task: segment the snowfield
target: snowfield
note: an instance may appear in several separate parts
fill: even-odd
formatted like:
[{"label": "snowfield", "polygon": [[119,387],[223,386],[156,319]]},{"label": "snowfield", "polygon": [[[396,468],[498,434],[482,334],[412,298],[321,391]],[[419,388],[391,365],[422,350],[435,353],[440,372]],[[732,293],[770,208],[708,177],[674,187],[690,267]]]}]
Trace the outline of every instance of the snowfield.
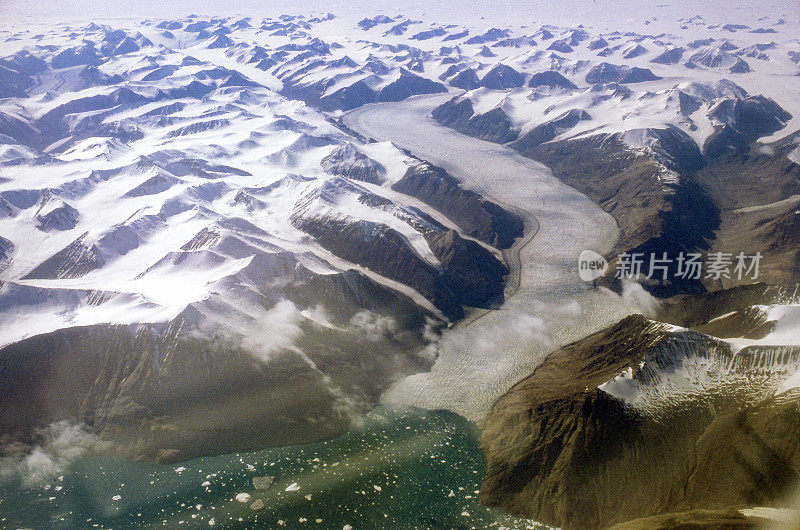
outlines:
[{"label": "snowfield", "polygon": [[[99,80],[66,86],[61,79],[82,78],[95,67],[75,65],[44,73],[27,98],[4,99],[0,109],[6,119],[29,124],[31,139],[16,129],[4,130],[16,137],[4,137],[23,159],[4,165],[0,182],[0,232],[3,236],[0,345],[67,327],[97,324],[140,324],[172,321],[192,304],[238,307],[239,317],[203,310],[201,314],[244,334],[259,305],[251,295],[264,290],[264,283],[281,282],[281,267],[301,267],[325,276],[354,268],[383,285],[408,295],[433,314],[442,315],[425,297],[403,284],[345,260],[318,246],[289,220],[293,212],[307,218],[337,218],[386,225],[403,235],[420,258],[436,267],[439,263],[418,231],[426,214],[448,229],[460,230],[453,222],[416,199],[388,190],[414,162],[390,145],[364,145],[330,125],[323,116],[300,102],[287,100],[273,91],[275,80],[261,70],[253,80],[219,64],[240,67],[217,50],[194,47],[185,53],[156,46],[139,33],[141,49],[105,60]],[[344,144],[384,169],[386,187],[356,184],[325,172],[319,162]],[[397,207],[396,213],[362,203],[359,196],[384,194]],[[123,36],[97,25],[86,34],[101,45]],[[33,142],[40,153],[31,155],[20,142]],[[320,190],[326,190],[331,200],[318,201]],[[51,39],[67,44],[56,31]],[[92,137],[92,129],[109,131]],[[46,133],[36,140],[37,126]]]}]

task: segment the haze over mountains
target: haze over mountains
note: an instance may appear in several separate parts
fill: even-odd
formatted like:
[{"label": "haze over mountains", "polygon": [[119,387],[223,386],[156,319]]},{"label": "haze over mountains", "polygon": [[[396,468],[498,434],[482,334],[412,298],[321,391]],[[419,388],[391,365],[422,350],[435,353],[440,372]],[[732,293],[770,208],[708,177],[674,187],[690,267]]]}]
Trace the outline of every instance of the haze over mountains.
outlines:
[{"label": "haze over mountains", "polygon": [[[0,384],[3,389],[0,433],[10,440],[34,441],[41,427],[63,420],[78,421],[109,444],[108,452],[134,459],[173,462],[197,456],[328,439],[345,431],[378,402],[449,409],[481,423],[489,466],[481,500],[550,524],[578,527],[604,525],[666,512],[774,504],[798,474],[798,449],[789,443],[797,418],[800,149],[800,49],[796,19],[779,4],[759,13],[749,4],[726,20],[676,4],[631,28],[611,15],[581,24],[565,18],[454,15],[452,5],[430,13],[407,11],[288,13],[251,16],[169,16],[0,28]],[[642,281],[648,292],[612,277],[619,252],[762,254],[760,281],[732,277]],[[599,289],[578,280],[574,259],[586,247],[598,251],[613,263]],[[722,496],[692,470],[725,468],[736,478],[753,468],[768,475],[769,488],[753,497],[759,481],[728,480]],[[671,471],[655,466],[639,477],[662,481],[646,491],[619,479],[655,454]],[[715,457],[711,440],[738,446],[752,466]],[[609,492],[595,506],[580,483]],[[691,428],[664,431],[665,418]],[[763,461],[784,466],[770,475]]]}]

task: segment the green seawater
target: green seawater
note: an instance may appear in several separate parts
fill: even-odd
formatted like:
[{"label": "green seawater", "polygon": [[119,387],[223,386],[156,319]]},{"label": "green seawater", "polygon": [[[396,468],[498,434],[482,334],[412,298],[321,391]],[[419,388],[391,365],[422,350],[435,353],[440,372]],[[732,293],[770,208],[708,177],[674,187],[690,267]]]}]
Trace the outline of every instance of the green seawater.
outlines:
[{"label": "green seawater", "polygon": [[[86,457],[74,460],[45,481],[25,486],[19,473],[0,477],[0,528],[234,528],[405,529],[540,528],[538,524],[480,505],[477,492],[485,470],[485,460],[479,448],[478,431],[474,424],[450,412],[414,410],[397,411],[381,407],[368,414],[359,425],[338,438],[326,442],[201,458],[174,465],[135,463],[119,459]],[[266,475],[276,477],[268,491],[254,490],[252,478]],[[266,508],[255,513],[250,506],[257,499],[262,499]],[[242,492],[251,495],[246,504],[236,499]]]}]

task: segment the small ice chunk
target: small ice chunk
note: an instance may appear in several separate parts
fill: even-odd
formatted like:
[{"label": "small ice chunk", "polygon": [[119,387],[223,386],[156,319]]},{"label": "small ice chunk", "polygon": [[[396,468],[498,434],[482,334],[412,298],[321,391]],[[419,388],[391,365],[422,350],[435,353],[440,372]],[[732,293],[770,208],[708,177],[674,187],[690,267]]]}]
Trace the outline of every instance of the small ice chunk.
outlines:
[{"label": "small ice chunk", "polygon": [[249,506],[252,510],[257,512],[262,510],[265,508],[265,504],[263,500],[259,499],[257,499]]},{"label": "small ice chunk", "polygon": [[113,501],[118,501],[122,499],[121,495],[117,494],[118,495],[114,495],[112,498]]},{"label": "small ice chunk", "polygon": [[253,477],[252,481],[253,483],[253,487],[257,490],[268,490],[274,482],[274,476],[261,476],[259,477]]},{"label": "small ice chunk", "polygon": [[381,487],[377,485],[373,485],[373,489],[374,487],[375,491],[380,492],[382,491],[382,489]]},{"label": "small ice chunk", "polygon": [[300,486],[296,482],[291,484],[284,490],[287,492],[296,492],[300,490]]},{"label": "small ice chunk", "polygon": [[241,503],[248,503],[251,497],[250,494],[246,493],[240,493],[235,496],[237,501]]},{"label": "small ice chunk", "polygon": [[213,526],[212,527],[216,525],[216,521],[215,518],[212,517],[208,522],[209,526]]}]

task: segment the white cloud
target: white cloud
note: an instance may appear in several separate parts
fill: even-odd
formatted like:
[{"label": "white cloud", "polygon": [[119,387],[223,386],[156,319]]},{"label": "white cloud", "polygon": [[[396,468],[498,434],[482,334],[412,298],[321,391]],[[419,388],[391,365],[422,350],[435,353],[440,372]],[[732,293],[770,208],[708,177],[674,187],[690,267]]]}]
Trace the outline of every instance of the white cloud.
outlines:
[{"label": "white cloud", "polygon": [[318,304],[315,306],[302,311],[302,315],[320,325],[326,327],[332,327],[334,326],[331,322],[330,318],[325,308],[320,304]]},{"label": "white cloud", "polygon": [[392,317],[379,315],[369,310],[362,310],[354,315],[351,319],[349,324],[350,328],[359,333],[363,334],[368,340],[375,341],[379,341],[393,336],[398,330],[398,324]]},{"label": "white cloud", "polygon": [[542,318],[525,312],[501,309],[496,312],[505,315],[496,322],[487,323],[477,326],[469,326],[456,335],[451,333],[449,347],[472,351],[479,356],[494,357],[508,349],[515,348],[520,344],[552,346],[546,325]]},{"label": "white cloud", "polygon": [[97,436],[88,431],[84,424],[73,424],[67,421],[60,421],[51,424],[37,433],[39,441],[32,445],[15,442],[1,448],[4,455],[0,460],[0,477],[18,476],[26,487],[42,485],[62,472],[71,461],[89,454],[106,446]]},{"label": "white cloud", "polygon": [[641,312],[645,316],[651,318],[655,316],[661,306],[661,302],[656,298],[645,290],[640,284],[635,282],[625,281],[622,287],[622,298],[626,305]]},{"label": "white cloud", "polygon": [[254,320],[242,341],[243,347],[250,351],[258,360],[268,361],[272,355],[285,350],[296,350],[296,341],[301,337],[303,332],[300,324],[304,316],[291,301],[282,299],[276,305]]}]

